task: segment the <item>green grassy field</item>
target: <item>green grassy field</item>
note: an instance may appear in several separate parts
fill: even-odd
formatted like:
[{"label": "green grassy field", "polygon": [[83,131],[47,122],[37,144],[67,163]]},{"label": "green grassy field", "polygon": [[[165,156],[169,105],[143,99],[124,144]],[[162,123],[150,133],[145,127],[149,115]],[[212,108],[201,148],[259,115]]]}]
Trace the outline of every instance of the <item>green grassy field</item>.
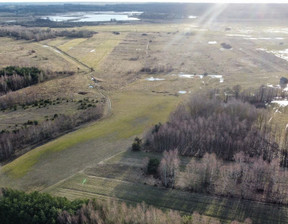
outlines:
[{"label": "green grassy field", "polygon": [[[89,161],[89,165],[91,163],[98,152],[94,145],[93,140],[111,143],[111,147],[110,151],[105,148],[105,143],[100,149],[103,153],[112,154],[126,149],[131,143],[131,137],[137,134],[141,134],[144,130],[153,124],[160,121],[165,121],[170,113],[178,102],[178,98],[174,96],[166,97],[134,92],[126,93],[117,92],[111,96],[112,102],[113,112],[111,116],[92,125],[64,136],[31,151],[5,166],[1,170],[2,174],[0,178],[3,176],[12,180],[8,183],[5,180],[4,185],[8,184],[12,187],[13,182],[20,183],[19,188],[23,187],[23,185],[31,185],[29,188],[33,188],[32,185],[26,182],[21,185],[21,180],[33,176],[33,171],[40,172],[40,169],[47,169],[44,167],[41,168],[41,164],[50,161],[54,154],[64,152],[61,165],[63,167],[61,172],[64,174],[70,173],[71,167],[78,168],[71,164],[64,155],[75,156],[73,159],[77,160],[79,156],[77,153],[73,154],[73,150],[79,153],[83,152]],[[54,177],[53,173],[48,172],[46,178],[52,183],[60,180]],[[122,148],[117,146],[122,139],[126,143]],[[88,154],[96,150],[96,154]],[[90,147],[86,149],[80,149],[83,147]],[[103,160],[105,157],[95,159]],[[113,143],[115,140],[115,146]]]}]

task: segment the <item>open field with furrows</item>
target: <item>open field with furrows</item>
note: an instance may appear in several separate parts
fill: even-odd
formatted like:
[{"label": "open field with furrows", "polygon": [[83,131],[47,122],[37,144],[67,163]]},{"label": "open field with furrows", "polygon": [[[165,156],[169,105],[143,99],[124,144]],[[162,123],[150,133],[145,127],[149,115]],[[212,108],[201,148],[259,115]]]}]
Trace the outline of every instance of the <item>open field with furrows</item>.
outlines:
[{"label": "open field with furrows", "polygon": [[[141,168],[141,163],[146,156],[156,158],[160,156],[156,154],[130,151],[121,153],[106,161],[85,170],[60,183],[44,190],[54,195],[66,197],[70,199],[81,198],[86,198],[117,199],[132,204],[143,202],[165,209],[172,209],[179,210],[185,214],[189,214],[195,211],[205,215],[220,218],[224,223],[234,220],[244,221],[245,218],[250,217],[256,223],[287,223],[287,208],[280,206],[250,201],[224,198],[176,190],[161,188],[153,186],[153,182],[149,182],[149,177],[145,177]],[[188,163],[187,158],[182,158],[182,165]]]},{"label": "open field with furrows", "polygon": [[113,34],[113,32],[101,32],[96,34],[92,37],[88,39],[82,38],[75,39],[63,38],[55,39],[57,40],[46,41],[42,42],[52,46],[57,47],[57,48],[89,66],[97,71],[100,63],[105,60],[105,59],[111,52],[119,43],[125,36],[127,34]]},{"label": "open field with furrows", "polygon": [[[40,94],[42,98],[50,97],[55,98],[61,97],[78,100],[84,97],[95,98],[105,97],[111,100],[112,108],[103,119],[36,148],[1,168],[0,173],[0,187],[11,187],[28,191],[37,190],[47,191],[53,194],[70,198],[88,197],[115,198],[133,203],[142,201],[164,208],[171,208],[185,212],[197,211],[209,216],[215,216],[227,221],[236,219],[241,220],[250,216],[257,223],[284,223],[287,218],[286,207],[215,197],[159,188],[144,184],[140,179],[142,159],[146,156],[160,156],[151,154],[126,152],[136,135],[140,136],[147,128],[156,123],[166,121],[171,111],[191,94],[199,91],[215,88],[226,89],[238,84],[244,89],[269,84],[276,86],[279,82],[280,77],[288,75],[288,62],[270,51],[282,51],[288,48],[288,33],[282,32],[282,27],[272,27],[262,25],[248,28],[237,24],[221,24],[202,26],[192,24],[130,25],[85,27],[85,29],[98,31],[93,37],[76,39],[58,38],[37,43],[1,38],[6,44],[0,45],[0,55],[7,55],[0,63],[1,67],[9,65],[9,61],[18,64],[40,65],[40,67],[58,71],[67,70],[80,71],[73,76],[49,81],[35,86],[20,90],[24,94]],[[16,121],[22,122],[32,116],[40,120],[45,114],[44,108],[31,108],[24,111],[20,107],[18,111],[0,112],[0,126],[6,123],[14,126]],[[283,129],[288,122],[287,109],[280,108],[280,113],[271,110],[272,121]],[[63,111],[70,113],[75,109],[75,102],[63,102],[63,104],[49,106],[49,115]],[[104,80],[97,84],[97,88],[88,88],[93,83],[91,76]],[[232,49],[223,49],[221,42],[231,45]],[[210,75],[222,75],[222,79],[215,77]],[[231,27],[230,31],[225,31],[225,27]],[[119,36],[112,33],[116,31],[120,32]],[[87,92],[87,95],[82,95],[78,92]],[[202,75],[207,72],[205,77],[192,75]],[[29,55],[30,50],[36,51]],[[91,73],[89,67],[95,70]],[[184,164],[189,161],[184,159]]]}]

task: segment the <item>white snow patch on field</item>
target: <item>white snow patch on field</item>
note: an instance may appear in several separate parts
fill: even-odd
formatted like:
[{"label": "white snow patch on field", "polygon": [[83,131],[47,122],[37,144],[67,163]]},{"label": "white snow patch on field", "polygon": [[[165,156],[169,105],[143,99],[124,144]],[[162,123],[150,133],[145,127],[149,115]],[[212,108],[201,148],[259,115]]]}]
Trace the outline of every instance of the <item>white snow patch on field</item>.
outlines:
[{"label": "white snow patch on field", "polygon": [[53,49],[56,53],[62,54],[59,50]]},{"label": "white snow patch on field", "polygon": [[188,92],[186,91],[178,91],[179,94],[186,94]]},{"label": "white snow patch on field", "polygon": [[93,53],[91,52],[95,52],[95,49],[92,49],[90,52]]},{"label": "white snow patch on field", "polygon": [[226,34],[226,36],[233,37],[251,37],[251,35],[243,34]]},{"label": "white snow patch on field", "polygon": [[276,51],[272,51],[272,50],[270,51],[266,49],[262,48],[258,48],[255,50],[265,51],[265,52],[274,54],[275,56],[285,60],[288,61],[288,49]]},{"label": "white snow patch on field", "polygon": [[166,79],[158,78],[151,77],[146,79],[148,81],[162,81]]},{"label": "white snow patch on field", "polygon": [[278,104],[280,107],[284,107],[288,106],[288,100],[275,100],[270,103]]},{"label": "white snow patch on field", "polygon": [[[179,73],[178,76],[178,77],[183,78],[198,78],[203,79],[204,77],[204,75],[200,75],[190,74]],[[207,77],[219,79],[219,82],[222,83],[224,82],[224,79],[222,75],[218,75],[212,74],[214,75],[206,75]],[[172,75],[175,76],[175,74]]]},{"label": "white snow patch on field", "polygon": [[209,45],[213,45],[217,44],[217,41],[209,41],[208,43]]},{"label": "white snow patch on field", "polygon": [[224,79],[222,75],[208,75],[208,77],[215,78],[219,79],[219,82],[222,83],[224,82]]},{"label": "white snow patch on field", "polygon": [[183,78],[192,78],[196,77],[201,79],[205,76],[201,75],[189,74],[180,73],[179,72],[178,77]]}]

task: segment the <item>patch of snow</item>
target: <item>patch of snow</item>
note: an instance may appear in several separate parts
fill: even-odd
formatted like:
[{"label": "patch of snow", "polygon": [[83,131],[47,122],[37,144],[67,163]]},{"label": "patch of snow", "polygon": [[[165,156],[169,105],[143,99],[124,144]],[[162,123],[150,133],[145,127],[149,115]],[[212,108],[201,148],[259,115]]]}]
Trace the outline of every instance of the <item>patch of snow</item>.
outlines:
[{"label": "patch of snow", "polygon": [[266,49],[260,48],[256,49],[258,50],[265,51],[265,52],[274,54],[275,56],[285,60],[288,61],[288,49],[276,51],[272,51],[272,50],[270,51]]},{"label": "patch of snow", "polygon": [[60,51],[53,48],[52,49],[57,53],[62,54]]},{"label": "patch of snow", "polygon": [[286,38],[281,37],[277,37],[274,39],[279,40],[284,40]]},{"label": "patch of snow", "polygon": [[278,29],[272,28],[270,28],[266,30],[266,32],[273,33],[283,33],[288,34],[288,28],[282,28]]},{"label": "patch of snow", "polygon": [[95,88],[91,85],[89,85],[89,88]]},{"label": "patch of snow", "polygon": [[198,16],[194,16],[192,15],[187,17],[190,19],[194,19],[198,18]]},{"label": "patch of snow", "polygon": [[262,51],[266,51],[268,49],[262,48],[258,48],[255,50]]},{"label": "patch of snow", "polygon": [[181,73],[178,74],[178,77],[183,78],[192,78],[197,77],[201,79],[205,76],[201,75],[197,75],[191,74],[186,74],[181,72]]},{"label": "patch of snow", "polygon": [[151,77],[146,79],[148,81],[162,81],[166,79],[158,78]]},{"label": "patch of snow", "polygon": [[91,52],[95,52],[95,49],[92,49],[90,52],[93,53]]},{"label": "patch of snow", "polygon": [[47,48],[50,46],[44,45],[42,45],[42,47]]},{"label": "patch of snow", "polygon": [[288,90],[288,86],[284,88],[283,91],[287,92]]},{"label": "patch of snow", "polygon": [[181,78],[194,78],[195,75],[189,74],[181,74],[181,72],[178,76]]},{"label": "patch of snow", "polygon": [[186,91],[178,91],[179,94],[186,94],[188,92]]},{"label": "patch of snow", "polygon": [[271,40],[273,38],[267,37],[260,37],[257,39],[262,40]]},{"label": "patch of snow", "polygon": [[258,40],[258,38],[252,37],[248,38],[243,38],[246,40]]},{"label": "patch of snow", "polygon": [[224,82],[224,79],[222,75],[207,75],[212,78],[216,78],[219,79],[219,82],[222,83]]},{"label": "patch of snow", "polygon": [[[270,103],[278,104],[280,107],[284,107],[288,106],[288,100],[275,100]],[[278,108],[275,112],[276,114],[278,112]]]},{"label": "patch of snow", "polygon": [[208,43],[209,45],[213,45],[217,44],[217,41],[209,41]]},{"label": "patch of snow", "polygon": [[247,37],[247,38],[251,37],[251,35],[241,34],[226,34],[226,36],[233,37]]},{"label": "patch of snow", "polygon": [[267,84],[267,87],[273,88],[275,87],[271,84]]}]

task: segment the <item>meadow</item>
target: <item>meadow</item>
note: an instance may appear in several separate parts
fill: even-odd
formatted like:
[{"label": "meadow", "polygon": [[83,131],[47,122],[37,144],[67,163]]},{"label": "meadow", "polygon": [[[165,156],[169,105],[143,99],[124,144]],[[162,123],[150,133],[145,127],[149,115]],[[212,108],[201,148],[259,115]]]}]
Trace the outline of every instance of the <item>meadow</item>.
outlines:
[{"label": "meadow", "polygon": [[[75,28],[91,30],[97,32],[93,37],[76,39],[59,37],[38,42],[32,42],[0,37],[0,55],[6,55],[0,62],[1,67],[11,65],[29,65],[56,71],[70,70],[77,73],[73,76],[48,81],[18,91],[27,94],[38,93],[40,98],[50,97],[55,98],[63,96],[79,100],[85,97],[78,92],[87,92],[87,97],[106,98],[106,112],[102,119],[82,126],[74,131],[33,149],[20,157],[2,166],[0,172],[0,187],[11,187],[28,191],[38,190],[71,199],[80,198],[111,198],[132,203],[144,201],[149,204],[165,209],[169,208],[181,211],[186,214],[195,211],[205,215],[219,218],[225,222],[236,219],[242,221],[249,216],[256,223],[285,223],[287,211],[286,207],[254,202],[158,188],[143,182],[141,169],[142,161],[145,157],[159,157],[159,155],[141,152],[134,153],[129,149],[135,136],[140,136],[156,123],[167,121],[169,114],[192,94],[204,90],[210,90],[214,88],[230,91],[233,86],[240,85],[242,89],[257,88],[262,85],[276,87],[281,77],[287,75],[288,63],[284,55],[276,55],[270,51],[284,51],[288,46],[288,35],[282,27],[254,23],[248,28],[242,23],[228,23],[200,24],[192,22],[183,24],[165,24],[109,25]],[[0,112],[0,127],[17,124],[33,117],[40,119],[45,116],[64,111],[69,114],[76,110],[73,102],[49,107],[46,112],[42,109],[30,108],[29,113],[23,110]],[[284,130],[288,121],[287,110],[279,105],[277,111],[270,106],[272,121],[279,129]],[[232,45],[230,49],[223,48],[222,43]],[[189,158],[182,158],[182,164],[189,163]],[[102,81],[96,83],[90,79],[95,78]]]}]

